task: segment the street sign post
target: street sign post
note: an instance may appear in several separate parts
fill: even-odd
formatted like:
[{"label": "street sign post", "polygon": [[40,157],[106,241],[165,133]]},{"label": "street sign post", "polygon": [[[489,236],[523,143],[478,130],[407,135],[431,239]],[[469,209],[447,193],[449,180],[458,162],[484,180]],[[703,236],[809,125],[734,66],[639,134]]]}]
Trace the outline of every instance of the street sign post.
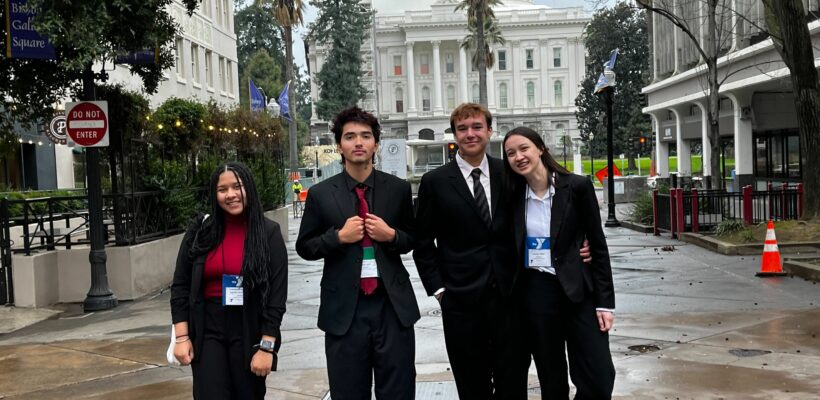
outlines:
[{"label": "street sign post", "polygon": [[108,105],[106,101],[87,101],[81,102],[66,103],[66,130],[69,140],[78,146],[85,147],[108,147],[109,141]]}]

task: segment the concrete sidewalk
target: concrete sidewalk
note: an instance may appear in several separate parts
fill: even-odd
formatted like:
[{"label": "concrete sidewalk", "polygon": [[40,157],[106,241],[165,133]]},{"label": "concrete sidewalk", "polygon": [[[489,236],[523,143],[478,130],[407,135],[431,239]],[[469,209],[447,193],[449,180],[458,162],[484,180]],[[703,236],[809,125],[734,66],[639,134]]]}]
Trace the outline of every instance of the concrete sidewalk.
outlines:
[{"label": "concrete sidewalk", "polygon": [[[671,239],[640,234],[622,228],[606,229],[615,276],[617,303],[615,328],[611,336],[611,348],[617,371],[615,399],[709,399],[799,399],[820,398],[820,295],[817,285],[796,278],[754,278],[754,273],[759,269],[760,257],[736,257],[716,255]],[[76,306],[67,306],[59,316],[0,336],[0,399],[190,399],[191,383],[190,369],[167,367],[164,358],[170,327],[167,291],[103,312],[81,314]],[[278,371],[268,378],[268,399],[323,399],[327,390],[323,335],[316,327],[322,263],[302,261],[293,250],[299,220],[291,226],[288,245],[290,262],[288,311],[283,324],[283,342]],[[445,348],[437,302],[425,295],[410,255],[406,257],[423,316],[416,326],[418,399],[455,399],[454,389]],[[540,398],[534,367],[530,374],[531,399]],[[671,253],[660,249],[669,244],[676,247]]]}]

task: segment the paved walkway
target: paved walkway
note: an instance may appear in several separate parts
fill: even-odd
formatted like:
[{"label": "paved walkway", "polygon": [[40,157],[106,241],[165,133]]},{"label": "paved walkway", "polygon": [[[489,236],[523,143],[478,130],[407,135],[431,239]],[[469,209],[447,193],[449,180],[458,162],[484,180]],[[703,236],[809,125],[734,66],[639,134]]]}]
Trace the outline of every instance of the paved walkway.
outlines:
[{"label": "paved walkway", "polygon": [[[754,278],[761,258],[717,255],[671,239],[636,233],[622,228],[605,229],[612,254],[617,297],[617,315],[610,343],[617,371],[615,398],[624,399],[801,399],[820,398],[820,291],[815,284],[795,278]],[[0,336],[0,399],[190,399],[191,384],[190,369],[166,367],[164,357],[169,331],[168,291],[102,312],[81,314],[76,305],[62,307],[64,312],[57,317]],[[323,399],[327,392],[323,334],[316,327],[321,263],[303,261],[292,251],[298,227],[298,221],[291,226],[288,245],[290,262],[288,311],[283,324],[284,345],[280,355],[280,370],[268,377],[268,399]],[[411,258],[406,257],[423,316],[416,326],[419,399],[455,399],[436,301],[425,295]],[[534,368],[530,374],[531,399],[540,398]],[[675,245],[675,251],[662,251],[666,245]],[[3,326],[6,314],[0,313]]]}]

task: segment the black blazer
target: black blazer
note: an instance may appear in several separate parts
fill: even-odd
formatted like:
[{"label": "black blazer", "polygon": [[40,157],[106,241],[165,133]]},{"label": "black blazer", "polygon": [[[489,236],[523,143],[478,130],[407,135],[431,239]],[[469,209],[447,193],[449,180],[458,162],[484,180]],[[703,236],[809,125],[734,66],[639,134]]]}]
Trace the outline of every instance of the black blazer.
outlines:
[{"label": "black blazer", "polygon": [[[318,327],[329,334],[342,335],[347,332],[352,322],[358,298],[362,259],[362,251],[359,243],[340,244],[337,231],[343,227],[347,219],[357,214],[354,203],[351,199],[344,175],[340,173],[314,186],[309,189],[296,246],[297,253],[306,260],[324,259],[318,322]],[[398,233],[394,243],[374,242],[375,257],[384,288],[401,324],[410,328],[420,317],[418,306],[407,270],[401,260],[401,255],[412,250],[415,242],[414,237],[411,189],[408,183],[391,175],[375,170],[371,213],[380,217]]]},{"label": "black blazer", "polygon": [[[243,344],[245,351],[245,362],[249,367],[251,358],[256,351],[251,347],[260,342],[262,335],[269,335],[276,338],[276,349],[281,345],[281,336],[280,327],[286,307],[287,291],[287,250],[277,222],[265,219],[265,232],[269,242],[271,259],[269,265],[269,294],[267,304],[263,307],[261,303],[261,292],[248,288],[248,280],[244,281],[243,318],[244,327]],[[198,361],[201,352],[204,333],[205,309],[204,291],[202,283],[206,253],[193,260],[189,257],[189,251],[196,234],[202,223],[200,217],[188,227],[179,250],[171,290],[171,310],[173,323],[188,321],[189,336],[194,346],[194,362]]]},{"label": "black blazer", "polygon": [[455,160],[423,175],[418,195],[417,232],[418,243],[414,253],[414,258],[426,291],[430,295],[440,288],[445,287],[449,301],[454,299],[466,303],[476,301],[491,281],[497,283],[503,294],[510,296],[516,275],[513,243],[509,230],[509,214],[502,194],[503,164],[501,160],[487,156],[489,162],[492,226],[488,227],[482,220],[475,200]]},{"label": "black blazer", "polygon": [[[594,298],[595,307],[615,309],[615,301],[612,275],[607,243],[602,229],[599,206],[592,183],[583,176],[572,174],[556,174],[554,195],[551,208],[550,243],[552,262],[560,282],[569,299],[574,302],[582,301],[586,293],[590,293]],[[525,186],[515,189],[513,217],[514,234],[517,252],[517,266],[524,267],[526,226],[525,217]],[[592,264],[583,263],[579,253],[584,238],[588,238],[592,257]]]}]

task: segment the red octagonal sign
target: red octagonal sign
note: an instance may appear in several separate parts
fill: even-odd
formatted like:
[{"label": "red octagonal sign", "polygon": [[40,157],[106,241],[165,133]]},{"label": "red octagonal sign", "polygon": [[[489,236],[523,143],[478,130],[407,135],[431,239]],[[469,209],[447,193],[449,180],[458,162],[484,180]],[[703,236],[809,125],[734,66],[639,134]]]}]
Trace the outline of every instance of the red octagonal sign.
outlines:
[{"label": "red octagonal sign", "polygon": [[84,147],[105,147],[109,145],[108,128],[108,109],[106,101],[66,103],[66,131],[68,136],[76,145]]}]

